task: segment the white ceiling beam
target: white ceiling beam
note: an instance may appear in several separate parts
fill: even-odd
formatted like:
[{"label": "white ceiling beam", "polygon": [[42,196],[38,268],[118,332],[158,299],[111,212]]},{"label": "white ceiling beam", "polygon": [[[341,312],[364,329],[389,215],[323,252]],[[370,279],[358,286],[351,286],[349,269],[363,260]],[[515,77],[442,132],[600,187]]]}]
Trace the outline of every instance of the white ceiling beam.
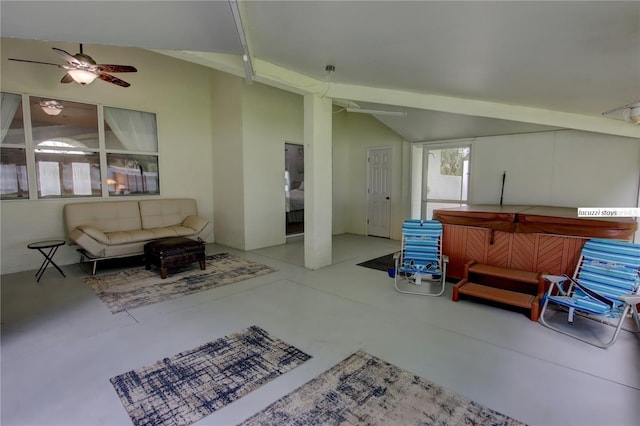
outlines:
[{"label": "white ceiling beam", "polygon": [[[608,134],[626,137],[640,138],[640,125],[603,117],[596,117],[551,110],[492,102],[371,87],[324,82],[255,58],[253,62],[255,72],[254,81],[303,95],[311,93],[333,98],[376,103],[396,106],[515,121]],[[237,56],[204,52],[185,52],[153,50],[163,54],[213,68],[242,77],[244,73],[242,61]]]},{"label": "white ceiling beam", "polygon": [[315,94],[322,97],[327,88],[328,83],[309,77],[305,75],[273,64],[256,58],[255,63],[256,75],[255,79],[261,83],[277,87],[303,95],[308,94]]},{"label": "white ceiling beam", "polygon": [[590,116],[523,106],[476,100],[459,98],[361,86],[338,84],[332,84],[325,96],[405,107],[492,118],[516,121],[558,127],[636,138],[640,138],[640,126],[630,123],[609,118]]},{"label": "white ceiling beam", "polygon": [[242,61],[246,80],[248,84],[252,84],[255,72],[252,63],[252,56],[249,45],[247,29],[243,26],[242,14],[237,0],[228,0],[232,13],[234,21],[243,50]]},{"label": "white ceiling beam", "polygon": [[242,77],[245,75],[242,60],[238,55],[232,54],[215,53],[207,52],[185,51],[149,49],[151,51],[185,61],[198,64],[206,67],[215,69],[234,75]]},{"label": "white ceiling beam", "polygon": [[[309,94],[316,94],[320,95],[326,88],[326,83],[309,77],[303,74],[292,71],[255,58],[253,60],[255,74],[254,75],[254,81],[255,81],[302,95]],[[237,55],[206,52],[162,50],[154,49],[151,51],[161,54],[208,67],[241,77],[244,76],[244,69],[242,61]]]}]

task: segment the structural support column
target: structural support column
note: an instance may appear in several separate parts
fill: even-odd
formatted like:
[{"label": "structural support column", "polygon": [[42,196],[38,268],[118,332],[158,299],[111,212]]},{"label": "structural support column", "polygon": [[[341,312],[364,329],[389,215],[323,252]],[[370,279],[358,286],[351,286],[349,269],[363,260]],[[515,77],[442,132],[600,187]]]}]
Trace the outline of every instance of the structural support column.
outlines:
[{"label": "structural support column", "polygon": [[305,267],[314,270],[330,265],[332,261],[332,103],[330,98],[322,98],[315,94],[304,95],[304,152],[305,186],[304,233]]},{"label": "structural support column", "polygon": [[423,190],[422,186],[423,180],[423,147],[418,144],[413,144],[411,147],[411,182],[410,186],[411,202],[411,212],[410,219],[422,219],[423,197],[422,198]]}]

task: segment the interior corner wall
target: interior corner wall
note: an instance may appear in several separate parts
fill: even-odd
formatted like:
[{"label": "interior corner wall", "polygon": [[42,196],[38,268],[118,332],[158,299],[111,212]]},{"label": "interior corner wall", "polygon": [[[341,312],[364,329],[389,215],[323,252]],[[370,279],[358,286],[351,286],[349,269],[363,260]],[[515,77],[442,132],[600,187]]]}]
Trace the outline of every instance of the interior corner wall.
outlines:
[{"label": "interior corner wall", "polygon": [[[212,151],[212,139],[209,69],[142,49],[103,46],[84,44],[84,51],[103,63],[120,63],[134,65],[139,72],[121,76],[132,85],[125,89],[99,80],[89,85],[61,84],[62,71],[54,67],[9,61],[8,57],[29,58],[55,62],[59,59],[50,48],[56,47],[75,53],[79,45],[72,43],[44,42],[2,38],[0,49],[2,68],[0,79],[0,90],[8,92],[124,108],[155,113],[157,119],[160,160],[159,164],[161,197],[183,197],[196,199],[199,214],[213,221],[214,206],[212,184],[213,178],[211,165]],[[38,268],[42,261],[42,255],[26,247],[28,242],[42,239],[61,238],[65,235],[62,212],[64,204],[79,201],[106,201],[101,198],[81,199],[1,200],[1,261],[0,272],[4,274]],[[65,245],[58,250],[55,261],[61,265],[78,263],[79,257],[75,246]]]},{"label": "interior corner wall", "polygon": [[399,240],[401,236],[401,227],[409,207],[409,201],[403,188],[404,173],[408,173],[406,157],[403,138],[376,119],[366,114],[350,113],[344,111],[334,114],[333,125],[333,159],[334,163],[333,176],[334,195],[333,200],[333,233],[350,233],[360,235],[367,235],[367,176],[368,172],[367,151],[373,148],[392,147],[392,164],[391,239]]},{"label": "interior corner wall", "polygon": [[332,232],[334,235],[347,233],[351,230],[350,226],[349,211],[350,202],[349,198],[350,190],[350,158],[349,154],[350,148],[349,138],[347,134],[347,112],[335,112],[340,110],[337,106],[333,106],[334,112],[332,119],[332,159],[333,165],[332,188]]},{"label": "interior corner wall", "polygon": [[216,243],[227,246],[244,250],[246,246],[244,188],[245,173],[242,119],[242,98],[244,81],[239,77],[217,71],[211,70],[211,103],[212,143],[213,147],[212,152],[211,165],[213,176],[213,193],[214,203],[216,207],[213,221]]},{"label": "interior corner wall", "polygon": [[242,116],[244,183],[245,249],[249,250],[286,243],[286,224],[284,182],[285,160],[285,142],[302,143],[304,138],[303,127],[303,96],[255,82],[251,86],[244,85],[242,93]]}]

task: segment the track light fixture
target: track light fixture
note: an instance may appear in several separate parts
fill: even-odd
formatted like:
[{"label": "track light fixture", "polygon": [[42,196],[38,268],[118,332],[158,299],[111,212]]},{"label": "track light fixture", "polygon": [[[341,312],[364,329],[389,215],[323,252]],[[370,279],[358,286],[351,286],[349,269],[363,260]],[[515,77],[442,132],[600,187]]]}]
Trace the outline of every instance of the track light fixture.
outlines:
[{"label": "track light fixture", "polygon": [[375,115],[398,116],[407,116],[407,112],[401,111],[376,110],[370,109],[365,109],[348,107],[346,110],[348,112],[361,113],[365,113]]}]

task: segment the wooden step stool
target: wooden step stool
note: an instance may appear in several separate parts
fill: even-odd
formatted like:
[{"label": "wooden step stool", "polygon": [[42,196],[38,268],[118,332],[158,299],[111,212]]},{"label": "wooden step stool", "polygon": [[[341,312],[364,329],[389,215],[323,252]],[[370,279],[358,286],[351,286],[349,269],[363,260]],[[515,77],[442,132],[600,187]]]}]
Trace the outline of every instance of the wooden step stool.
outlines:
[{"label": "wooden step stool", "polygon": [[540,301],[545,291],[545,282],[542,277],[543,273],[518,270],[477,263],[472,259],[464,265],[464,278],[453,287],[452,300],[457,302],[461,295],[482,299],[530,310],[530,318],[533,322],[538,320],[540,308]]}]

